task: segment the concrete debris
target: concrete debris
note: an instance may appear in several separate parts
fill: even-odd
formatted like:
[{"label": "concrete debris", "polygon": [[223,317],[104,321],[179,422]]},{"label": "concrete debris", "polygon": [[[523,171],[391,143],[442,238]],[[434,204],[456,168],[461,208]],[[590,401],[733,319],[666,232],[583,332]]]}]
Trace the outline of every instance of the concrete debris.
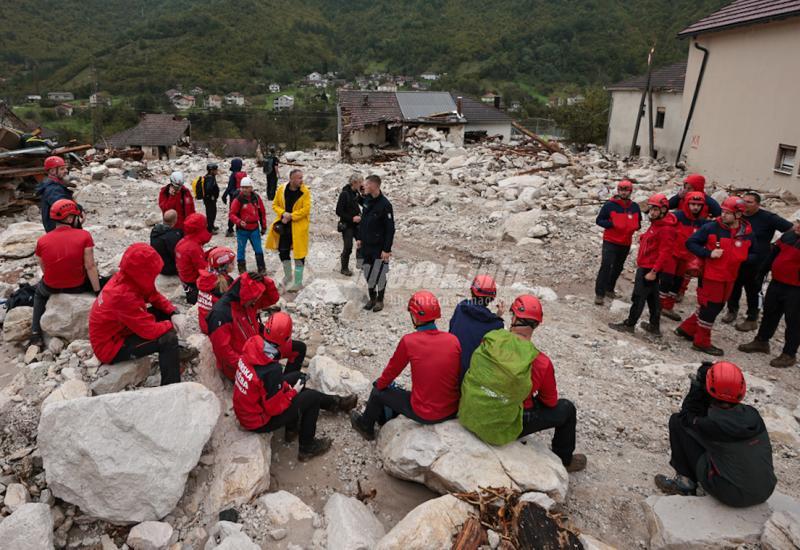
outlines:
[{"label": "concrete debris", "polygon": [[375,547],[376,543],[384,536],[385,531],[383,526],[368,508],[360,500],[337,493],[333,493],[329,498],[324,508],[324,513],[327,526],[327,550],[368,550]]}]

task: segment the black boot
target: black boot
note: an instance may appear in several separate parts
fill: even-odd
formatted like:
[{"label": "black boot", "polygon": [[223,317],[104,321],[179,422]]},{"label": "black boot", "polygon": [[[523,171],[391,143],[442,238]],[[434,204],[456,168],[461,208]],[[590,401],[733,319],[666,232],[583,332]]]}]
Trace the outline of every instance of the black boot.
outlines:
[{"label": "black boot", "polygon": [[643,322],[640,327],[647,332],[653,335],[657,336],[661,336],[660,325],[657,323],[653,323]]},{"label": "black boot", "polygon": [[373,308],[373,312],[379,312],[383,310],[384,306],[384,294],[385,290],[382,290],[377,292],[377,298],[375,304]]},{"label": "black boot", "polygon": [[371,310],[375,307],[377,295],[376,291],[372,289],[368,289],[369,295],[369,300],[365,305],[363,309],[366,310]]},{"label": "black boot", "polygon": [[347,413],[356,407],[358,399],[356,395],[352,394],[347,396],[334,396],[334,401],[332,405],[328,407],[323,407],[323,409],[332,412],[343,412]]},{"label": "black boot", "polygon": [[341,255],[341,265],[340,272],[341,274],[349,277],[353,275],[353,272],[349,268],[349,255]]},{"label": "black boot", "polygon": [[246,272],[247,271],[246,266],[246,261],[237,261],[237,266],[238,272],[240,275]]},{"label": "black boot", "polygon": [[305,462],[317,456],[325,454],[331,447],[332,441],[328,438],[315,438],[311,444],[307,445],[300,445],[298,457],[298,462]]},{"label": "black boot", "polygon": [[256,254],[255,256],[256,260],[257,268],[259,274],[266,274],[266,268],[264,256],[263,254]]}]

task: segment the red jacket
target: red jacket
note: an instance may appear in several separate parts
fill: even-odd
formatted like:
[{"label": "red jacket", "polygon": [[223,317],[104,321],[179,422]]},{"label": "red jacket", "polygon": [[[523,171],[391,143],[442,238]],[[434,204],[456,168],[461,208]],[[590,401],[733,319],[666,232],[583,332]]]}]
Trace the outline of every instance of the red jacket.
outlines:
[{"label": "red jacket", "polygon": [[[198,318],[200,329],[203,334],[208,334],[207,317],[214,304],[218,301],[223,294],[219,287],[219,283],[218,274],[204,269],[199,272],[196,282],[198,289],[198,297],[197,301],[198,307]],[[227,274],[222,275],[227,279],[229,287],[233,283],[233,279]]]},{"label": "red jacket", "polygon": [[612,243],[623,246],[631,246],[633,234],[641,228],[641,212],[638,204],[630,200],[625,200],[615,197],[606,202],[602,207],[596,219],[597,224],[605,229],[603,235],[603,240]]},{"label": "red jacket", "polygon": [[789,230],[774,244],[777,249],[777,254],[773,260],[771,268],[773,280],[785,284],[793,286],[800,286],[800,238],[793,230]]},{"label": "red jacket", "polygon": [[195,283],[201,270],[207,266],[207,258],[202,246],[210,241],[211,235],[207,229],[206,216],[194,213],[187,217],[184,226],[184,236],[175,247],[175,258],[179,279],[184,283]]},{"label": "red jacket", "polygon": [[686,248],[686,241],[698,228],[708,222],[707,218],[702,217],[702,213],[696,216],[692,215],[688,208],[688,203],[683,208],[675,211],[674,213],[678,222],[676,228],[676,236],[673,248],[673,255],[677,261],[688,262],[695,256]]},{"label": "red jacket", "polygon": [[183,230],[185,219],[191,214],[195,213],[195,207],[193,198],[190,190],[182,186],[179,191],[174,195],[169,195],[168,189],[170,186],[169,184],[161,188],[159,195],[159,206],[162,212],[172,209],[177,212],[178,218],[174,228]]},{"label": "red jacket", "polygon": [[158,292],[155,286],[155,280],[161,269],[163,262],[155,249],[144,243],[135,243],[126,250],[121,260],[119,270],[105,286],[91,308],[89,318],[89,337],[95,355],[104,363],[110,363],[120,350],[126,337],[135,334],[147,340],[157,339],[173,328],[171,321],[156,321],[155,317],[147,311],[148,304],[167,314],[174,312],[176,308],[169,300]]},{"label": "red jacket", "polygon": [[558,391],[552,362],[546,354],[540,352],[531,364],[531,372],[532,388],[530,396],[524,401],[523,405],[526,410],[534,407],[534,398],[545,406],[550,408],[555,407],[558,401]]},{"label": "red jacket", "polygon": [[[242,228],[249,231],[255,230],[261,228],[266,230],[266,214],[264,205],[262,200],[255,192],[251,192],[250,198],[246,199],[241,193],[232,201],[229,216],[229,220],[234,223],[237,228]],[[240,223],[244,222],[244,228]]]},{"label": "red jacket", "polygon": [[675,272],[676,263],[673,255],[674,245],[677,233],[677,218],[671,212],[662,218],[652,222],[646,232],[640,235],[640,244],[637,259],[638,267],[671,274]]},{"label": "red jacket", "polygon": [[[272,417],[280,414],[288,409],[297,392],[283,380],[282,365],[264,353],[264,339],[260,336],[255,336],[248,339],[244,346],[242,354],[238,359],[233,394],[233,407],[237,418],[243,428],[249,430],[255,430],[267,424]],[[261,378],[256,371],[256,367],[260,367]]]},{"label": "red jacket", "polygon": [[[273,281],[266,277],[262,283],[250,279],[248,274],[242,274],[214,305],[206,318],[208,333],[217,361],[217,366],[227,378],[233,380],[239,357],[248,338],[261,334],[262,327],[257,311],[277,302],[279,296]],[[252,306],[246,307],[242,304],[254,299],[258,301]]]},{"label": "red jacket", "polygon": [[434,329],[422,329],[402,337],[391,359],[376,383],[377,390],[384,390],[405,368],[410,362],[412,383],[411,394],[411,406],[415,413],[425,420],[439,420],[457,413],[460,396],[460,387],[459,382],[461,349],[458,339],[452,334]]},{"label": "red jacket", "polygon": [[[718,220],[706,223],[687,240],[686,245],[691,252],[700,258],[704,258],[703,279],[719,282],[734,282],[737,278],[740,266],[745,261],[755,259],[755,254],[751,251],[753,238],[750,224],[741,219],[737,229],[733,231]],[[711,259],[711,252],[718,248],[724,252],[720,258]]]}]

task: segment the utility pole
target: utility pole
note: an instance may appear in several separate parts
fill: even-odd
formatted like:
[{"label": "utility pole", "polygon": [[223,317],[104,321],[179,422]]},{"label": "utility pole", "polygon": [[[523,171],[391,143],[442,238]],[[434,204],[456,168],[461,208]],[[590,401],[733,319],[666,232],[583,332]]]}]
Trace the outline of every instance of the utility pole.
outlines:
[{"label": "utility pole", "polygon": [[102,133],[102,102],[97,95],[99,91],[96,68],[93,66],[91,70],[92,74],[93,82],[92,88],[95,99],[94,105],[91,106],[92,110],[92,145],[97,144]]},{"label": "utility pole", "polygon": [[[650,90],[652,67],[652,60],[655,48],[655,46],[652,46],[648,54],[648,68],[645,88],[642,93],[642,95],[637,113],[637,117],[630,150],[629,156],[634,156],[636,153],[636,148],[641,120],[644,114],[644,104]],[[652,139],[652,120],[651,122],[650,145],[650,153],[652,157],[653,148]],[[650,105],[650,109],[652,109],[652,105]]]}]

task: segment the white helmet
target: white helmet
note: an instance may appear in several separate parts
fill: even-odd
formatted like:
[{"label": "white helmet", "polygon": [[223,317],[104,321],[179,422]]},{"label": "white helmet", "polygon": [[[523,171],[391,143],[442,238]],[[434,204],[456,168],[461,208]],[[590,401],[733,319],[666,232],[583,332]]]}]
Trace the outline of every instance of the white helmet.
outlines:
[{"label": "white helmet", "polygon": [[246,187],[253,188],[253,182],[251,178],[249,177],[244,177],[240,182],[240,187]]},{"label": "white helmet", "polygon": [[173,171],[170,176],[170,183],[178,188],[184,184],[184,176],[183,172],[179,171]]}]

